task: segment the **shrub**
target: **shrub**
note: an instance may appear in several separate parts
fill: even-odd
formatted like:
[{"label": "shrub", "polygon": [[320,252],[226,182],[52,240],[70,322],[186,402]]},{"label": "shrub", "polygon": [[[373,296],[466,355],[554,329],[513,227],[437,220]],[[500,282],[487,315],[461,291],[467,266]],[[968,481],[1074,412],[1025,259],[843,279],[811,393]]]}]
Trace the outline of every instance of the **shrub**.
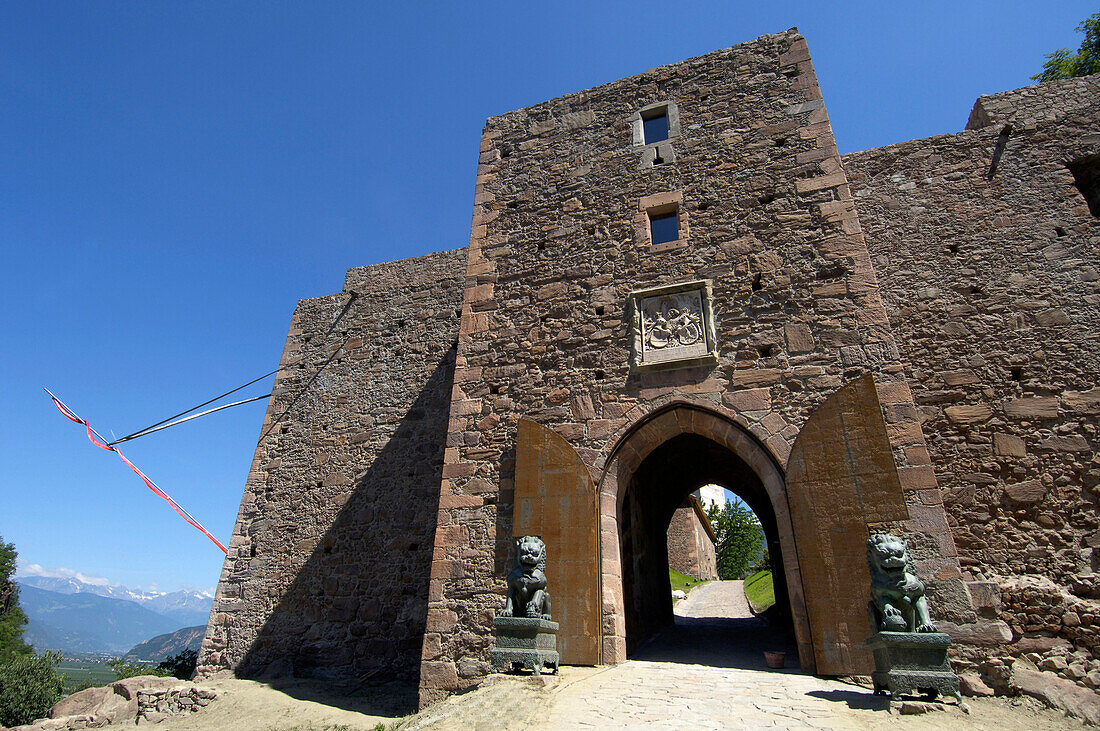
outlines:
[{"label": "shrub", "polygon": [[61,699],[64,677],[54,669],[63,659],[59,653],[47,652],[44,656],[30,655],[18,657],[6,664],[0,666],[0,725],[9,727],[25,724],[46,716],[53,705]]},{"label": "shrub", "polygon": [[185,649],[174,656],[169,657],[157,666],[157,670],[163,671],[181,680],[189,680],[194,673],[197,665],[197,652],[189,649]]},{"label": "shrub", "polygon": [[108,661],[107,665],[113,669],[116,675],[116,680],[120,680],[132,677],[147,675],[166,677],[171,675],[169,672],[152,666],[139,663],[128,663],[122,660]]}]

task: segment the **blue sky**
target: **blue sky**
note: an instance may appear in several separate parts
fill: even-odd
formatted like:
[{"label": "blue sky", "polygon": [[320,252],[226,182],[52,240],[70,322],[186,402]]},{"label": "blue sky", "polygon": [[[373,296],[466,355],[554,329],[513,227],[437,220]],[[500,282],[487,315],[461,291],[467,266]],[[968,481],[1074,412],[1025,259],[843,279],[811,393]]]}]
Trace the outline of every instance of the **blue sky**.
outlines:
[{"label": "blue sky", "polygon": [[[61,567],[133,586],[214,586],[220,571],[222,552],[182,521],[113,456],[89,445],[80,429],[58,415],[41,389],[47,385],[106,436],[127,434],[266,372],[276,366],[296,300],[339,291],[345,268],[466,245],[479,138],[484,118],[797,25],[807,38],[841,152],[961,130],[976,97],[1026,85],[1052,49],[1080,45],[1074,27],[1097,8],[1086,2],[861,3],[589,2],[547,3],[1,2],[0,7],[0,300],[1,308],[0,536],[15,543],[23,560],[45,567]],[[123,451],[222,540],[229,539],[265,407],[260,401],[135,441]],[[264,394],[266,381],[245,394]]]}]

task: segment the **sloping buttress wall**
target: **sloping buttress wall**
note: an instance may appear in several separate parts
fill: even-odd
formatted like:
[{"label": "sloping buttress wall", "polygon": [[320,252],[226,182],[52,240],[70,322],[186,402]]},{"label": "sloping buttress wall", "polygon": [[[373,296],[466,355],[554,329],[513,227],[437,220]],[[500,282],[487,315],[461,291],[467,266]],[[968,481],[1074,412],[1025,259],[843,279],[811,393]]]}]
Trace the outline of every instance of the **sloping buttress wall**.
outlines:
[{"label": "sloping buttress wall", "polygon": [[415,680],[418,674],[455,351],[466,252],[460,250],[349,270],[342,294],[301,301],[294,314],[199,658],[199,675],[232,668],[239,676],[287,675],[358,678],[371,671]]}]

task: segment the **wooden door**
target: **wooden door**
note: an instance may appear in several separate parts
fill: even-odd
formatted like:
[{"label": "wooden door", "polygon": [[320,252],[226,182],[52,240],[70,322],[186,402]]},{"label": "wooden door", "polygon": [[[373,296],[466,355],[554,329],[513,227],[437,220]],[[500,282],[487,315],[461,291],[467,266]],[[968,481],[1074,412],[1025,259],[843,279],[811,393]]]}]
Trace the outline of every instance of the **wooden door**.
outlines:
[{"label": "wooden door", "polygon": [[908,514],[873,378],[868,374],[842,387],[811,414],[793,446],[787,469],[788,500],[818,675],[869,675],[874,661],[864,642],[872,633],[866,607],[870,597],[870,579],[866,559],[866,542],[869,536],[868,523],[907,520]]},{"label": "wooden door", "polygon": [[548,590],[551,596],[553,620],[559,623],[558,648],[562,664],[593,665],[600,663],[600,581],[597,498],[596,487],[584,462],[566,440],[554,431],[532,421],[520,419],[518,425],[513,528],[513,536],[539,535],[546,544]]}]

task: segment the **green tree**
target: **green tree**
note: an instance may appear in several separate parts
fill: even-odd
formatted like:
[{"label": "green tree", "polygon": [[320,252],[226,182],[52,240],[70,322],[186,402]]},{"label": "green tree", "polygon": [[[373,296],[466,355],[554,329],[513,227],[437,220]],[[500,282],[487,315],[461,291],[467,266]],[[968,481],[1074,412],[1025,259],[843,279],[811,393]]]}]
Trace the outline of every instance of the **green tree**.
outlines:
[{"label": "green tree", "polygon": [[61,697],[64,679],[55,669],[62,659],[60,653],[47,652],[42,657],[32,654],[18,656],[10,662],[0,665],[0,726],[10,727],[25,724],[46,716],[50,709]]},{"label": "green tree", "polygon": [[194,673],[197,665],[197,652],[190,649],[184,649],[175,656],[171,656],[157,666],[157,671],[164,671],[181,680],[189,680]]},{"label": "green tree", "polygon": [[738,502],[729,502],[723,508],[713,504],[706,512],[717,537],[716,550],[718,575],[723,580],[744,578],[758,561],[764,550],[765,539],[762,528],[755,514],[744,505]]},{"label": "green tree", "polygon": [[1083,21],[1076,27],[1076,31],[1085,33],[1084,40],[1076,53],[1063,47],[1047,55],[1042,72],[1030,78],[1041,82],[1086,76],[1100,72],[1100,13],[1095,13]]},{"label": "green tree", "polygon": [[129,663],[121,659],[116,659],[105,663],[116,673],[116,680],[122,680],[128,678],[140,676],[152,676],[167,677],[172,674],[168,671],[154,666],[141,663]]},{"label": "green tree", "polygon": [[18,586],[11,577],[15,573],[17,553],[13,544],[5,543],[0,537],[0,664],[6,664],[19,657],[31,654],[33,649],[21,640],[27,621],[27,617],[19,605],[18,598]]}]

